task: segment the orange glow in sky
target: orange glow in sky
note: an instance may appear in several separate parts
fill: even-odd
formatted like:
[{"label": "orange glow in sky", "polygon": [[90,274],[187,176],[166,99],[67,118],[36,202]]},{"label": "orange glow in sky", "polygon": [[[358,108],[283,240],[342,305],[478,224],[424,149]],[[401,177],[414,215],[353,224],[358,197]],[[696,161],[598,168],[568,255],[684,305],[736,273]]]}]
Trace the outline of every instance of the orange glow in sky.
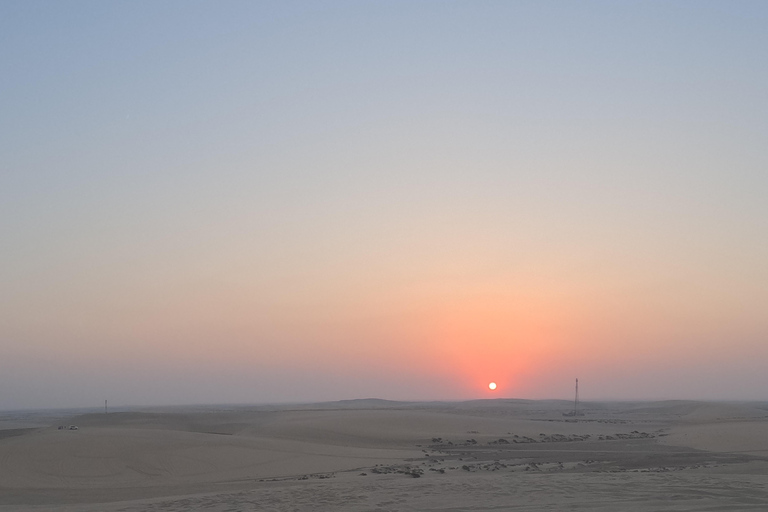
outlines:
[{"label": "orange glow in sky", "polygon": [[[698,398],[766,400],[768,374],[760,363],[768,359],[768,175],[766,168],[765,30],[768,2],[746,2],[731,10],[710,2],[624,2],[617,10],[566,2],[455,2],[450,9],[425,8],[421,3],[356,2],[352,6],[329,0],[330,9],[307,2],[211,2],[179,19],[171,8],[147,16],[142,2],[102,2],[96,11],[81,3],[48,10],[36,2],[0,2],[3,31],[0,136],[0,409],[85,406],[97,404],[268,403],[375,397],[392,399],[569,398],[575,377],[583,379],[584,398]],[[102,19],[121,20],[106,31]]]}]

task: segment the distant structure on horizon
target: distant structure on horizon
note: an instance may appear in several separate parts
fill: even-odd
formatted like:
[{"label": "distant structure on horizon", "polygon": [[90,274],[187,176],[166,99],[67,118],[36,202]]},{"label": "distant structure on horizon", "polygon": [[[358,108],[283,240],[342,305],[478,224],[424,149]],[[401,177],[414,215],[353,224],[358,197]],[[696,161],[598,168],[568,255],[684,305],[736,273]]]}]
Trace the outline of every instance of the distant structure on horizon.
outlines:
[{"label": "distant structure on horizon", "polygon": [[574,407],[572,411],[563,414],[563,416],[571,417],[580,416],[584,416],[584,412],[579,410],[579,397],[578,382],[578,378],[576,378],[575,388],[575,392]]}]

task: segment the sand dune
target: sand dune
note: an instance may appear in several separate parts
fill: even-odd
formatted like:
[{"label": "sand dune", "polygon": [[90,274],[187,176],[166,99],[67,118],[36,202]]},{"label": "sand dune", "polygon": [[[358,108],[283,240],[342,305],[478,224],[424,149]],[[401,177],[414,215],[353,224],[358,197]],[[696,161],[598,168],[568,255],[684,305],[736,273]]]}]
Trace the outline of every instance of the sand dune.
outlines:
[{"label": "sand dune", "polygon": [[19,430],[0,438],[0,510],[333,510],[555,510],[581,507],[590,510],[653,510],[663,502],[666,510],[765,510],[768,503],[768,416],[763,404],[720,404],[695,402],[615,403],[585,404],[585,417],[564,418],[569,402],[508,400],[423,404],[369,400],[319,404],[162,412],[153,411],[79,415],[65,422],[79,425],[79,430],[59,430],[55,427]]},{"label": "sand dune", "polygon": [[159,486],[181,483],[204,483],[294,475],[298,473],[327,472],[367,465],[375,461],[399,460],[418,454],[416,450],[379,449],[332,445],[295,440],[290,441],[260,437],[227,435],[143,428],[120,428],[82,427],[77,431],[45,430],[7,440],[0,451],[0,479],[3,487],[80,488],[98,488],[146,486]]},{"label": "sand dune", "polygon": [[665,444],[690,447],[695,449],[719,452],[745,453],[768,456],[768,421],[732,421],[709,424],[684,425],[673,428],[670,435],[659,441]]}]

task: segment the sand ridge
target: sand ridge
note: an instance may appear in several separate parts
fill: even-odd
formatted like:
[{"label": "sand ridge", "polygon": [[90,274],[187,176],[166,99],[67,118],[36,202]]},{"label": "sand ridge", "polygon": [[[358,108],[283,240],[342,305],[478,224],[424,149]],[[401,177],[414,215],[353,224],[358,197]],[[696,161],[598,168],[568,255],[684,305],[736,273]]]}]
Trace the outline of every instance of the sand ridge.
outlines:
[{"label": "sand ridge", "polygon": [[287,406],[87,414],[66,419],[79,430],[59,430],[55,427],[25,429],[0,439],[0,510],[254,510],[474,510],[544,510],[581,504],[596,510],[652,510],[648,504],[674,500],[670,510],[700,510],[710,502],[725,509],[768,502],[768,411],[763,404],[718,404],[698,402],[614,403],[585,404],[585,417],[564,417],[568,402],[509,400],[422,404],[365,400],[349,402]]}]

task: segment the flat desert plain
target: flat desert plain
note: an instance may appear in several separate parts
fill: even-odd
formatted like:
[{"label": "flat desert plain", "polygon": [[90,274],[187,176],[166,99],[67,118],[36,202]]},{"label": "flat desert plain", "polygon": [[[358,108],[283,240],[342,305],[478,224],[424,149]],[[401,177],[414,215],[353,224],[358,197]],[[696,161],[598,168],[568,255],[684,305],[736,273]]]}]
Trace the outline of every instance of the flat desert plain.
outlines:
[{"label": "flat desert plain", "polygon": [[491,511],[514,510],[537,511],[687,511],[768,510],[768,403],[715,403],[686,401],[582,403],[583,416],[563,416],[573,405],[563,401],[494,400],[416,403],[370,399],[306,405],[195,408],[87,414],[57,420],[58,425],[78,425],[78,430],[59,430],[57,425],[0,429],[0,511],[172,511],[205,510],[225,512],[244,510],[289,511]]}]

